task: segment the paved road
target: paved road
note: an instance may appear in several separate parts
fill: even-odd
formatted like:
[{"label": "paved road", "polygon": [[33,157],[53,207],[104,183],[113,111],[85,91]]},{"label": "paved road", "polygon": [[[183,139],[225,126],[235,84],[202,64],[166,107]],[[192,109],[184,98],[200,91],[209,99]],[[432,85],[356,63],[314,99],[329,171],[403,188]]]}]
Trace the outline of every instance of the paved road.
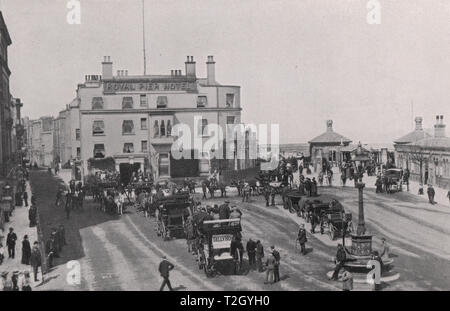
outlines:
[{"label": "paved road", "polygon": [[[40,215],[47,219],[47,228],[62,222],[66,227],[69,245],[57,261],[58,266],[50,272],[48,281],[41,289],[88,290],[158,290],[161,280],[157,268],[162,256],[166,256],[176,267],[171,276],[172,285],[178,290],[341,290],[341,284],[329,281],[325,274],[334,267],[331,261],[336,248],[325,242],[325,238],[308,234],[310,252],[305,257],[294,252],[294,242],[298,229],[295,216],[286,212],[280,207],[265,207],[261,198],[252,198],[253,202],[243,204],[243,240],[260,239],[267,251],[270,245],[275,245],[282,255],[281,282],[271,286],[264,284],[264,274],[250,271],[240,275],[222,275],[209,279],[199,270],[193,257],[187,253],[185,240],[162,241],[155,233],[155,222],[153,218],[148,219],[133,210],[119,218],[112,217],[97,210],[95,205],[88,202],[83,212],[75,212],[69,220],[65,219],[63,211],[53,206],[54,197],[59,181],[42,171],[31,173],[33,191],[37,192],[41,202]],[[376,195],[369,190],[365,194],[366,217],[369,229],[375,236],[374,248],[378,247],[379,237],[386,236],[392,245],[392,252],[395,257],[395,271],[400,273],[399,280],[386,284],[384,290],[450,290],[449,235],[450,225],[450,209],[439,206],[432,207],[408,194]],[[355,216],[357,205],[355,188],[321,188],[322,193],[334,193]],[[80,286],[69,286],[65,280],[68,270],[65,264],[70,260],[78,260],[81,265],[82,280]],[[370,286],[356,283],[356,289],[368,290]]]}]

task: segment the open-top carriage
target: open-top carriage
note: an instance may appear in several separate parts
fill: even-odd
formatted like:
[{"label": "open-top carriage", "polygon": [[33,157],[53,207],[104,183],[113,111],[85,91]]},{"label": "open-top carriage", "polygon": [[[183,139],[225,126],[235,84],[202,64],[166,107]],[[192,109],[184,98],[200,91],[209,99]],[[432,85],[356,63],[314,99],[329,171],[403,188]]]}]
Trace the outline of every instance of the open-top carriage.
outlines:
[{"label": "open-top carriage", "polygon": [[199,229],[201,235],[199,238],[199,246],[197,250],[198,254],[197,258],[199,269],[203,269],[207,277],[215,276],[218,271],[228,268],[232,268],[233,273],[237,273],[240,269],[240,264],[242,256],[243,256],[242,251],[238,246],[233,249],[233,243],[235,243],[237,237],[240,237],[242,229],[239,217],[234,219],[208,220],[203,221]]},{"label": "open-top carriage", "polygon": [[157,206],[155,214],[157,222],[157,226],[156,230],[159,237],[160,235],[164,240],[185,236],[185,223],[187,218],[191,213],[192,201],[190,198],[189,194],[182,193],[184,194],[174,194],[172,195],[159,197],[155,203]]},{"label": "open-top carriage", "polygon": [[319,203],[312,203],[312,208],[311,212],[310,217],[316,217],[316,219],[320,221],[320,233],[324,234],[326,229],[332,241],[333,240],[347,234],[351,232],[352,228],[351,222],[352,220],[352,213],[346,213],[341,203],[334,199],[331,200],[322,201]]}]

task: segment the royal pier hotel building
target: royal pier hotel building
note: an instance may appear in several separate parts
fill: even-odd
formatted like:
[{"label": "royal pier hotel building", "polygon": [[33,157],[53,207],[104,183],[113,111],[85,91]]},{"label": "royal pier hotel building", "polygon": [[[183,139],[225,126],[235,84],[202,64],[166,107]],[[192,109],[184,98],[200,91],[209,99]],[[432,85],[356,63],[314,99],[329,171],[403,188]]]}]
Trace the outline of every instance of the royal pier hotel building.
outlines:
[{"label": "royal pier hotel building", "polygon": [[[191,154],[199,155],[199,150],[193,149],[195,138],[205,140],[209,138],[205,130],[208,124],[217,124],[225,130],[226,124],[241,124],[240,86],[219,84],[215,78],[215,62],[213,56],[207,56],[206,66],[207,78],[199,78],[196,74],[196,63],[193,56],[187,56],[184,73],[180,70],[172,70],[166,75],[128,75],[127,70],[120,70],[113,76],[113,63],[110,56],[105,56],[102,64],[102,75],[87,75],[84,82],[77,87],[77,96],[66,109],[68,130],[71,134],[70,142],[72,153],[71,161],[75,167],[76,176],[85,176],[102,167],[102,161],[109,160],[125,179],[135,170],[151,171],[155,178],[197,176],[207,175],[211,170],[211,161],[204,149],[200,151],[202,159],[174,159],[171,155],[171,147],[175,140],[172,129],[177,124],[181,123],[189,126],[192,135]],[[230,167],[241,169],[248,165],[249,161],[241,161],[236,165],[230,164]]]}]

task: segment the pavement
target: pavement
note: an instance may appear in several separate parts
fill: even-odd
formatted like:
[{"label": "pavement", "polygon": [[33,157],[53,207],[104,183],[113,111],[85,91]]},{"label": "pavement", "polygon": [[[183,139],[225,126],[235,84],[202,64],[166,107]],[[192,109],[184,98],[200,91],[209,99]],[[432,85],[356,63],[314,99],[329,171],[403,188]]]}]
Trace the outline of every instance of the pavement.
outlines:
[{"label": "pavement", "polygon": [[[32,267],[29,265],[25,265],[21,263],[22,253],[22,241],[24,236],[27,234],[32,247],[35,241],[38,241],[37,227],[30,228],[29,225],[28,212],[30,205],[28,207],[22,206],[16,206],[9,223],[5,223],[5,232],[0,233],[3,238],[0,238],[5,250],[5,258],[3,262],[0,266],[0,271],[9,271],[8,277],[11,277],[13,271],[17,270],[21,272],[27,270],[32,273]],[[6,238],[10,227],[14,228],[14,232],[16,233],[17,237],[15,253],[15,258],[8,258],[8,253],[6,243]],[[31,192],[29,182],[26,182],[26,190],[28,193],[28,203],[31,204]],[[39,282],[34,282],[34,278],[31,276],[33,289],[41,283]],[[39,270],[38,279],[42,280],[41,268]],[[23,276],[23,275],[20,275],[19,280],[19,285]]]}]

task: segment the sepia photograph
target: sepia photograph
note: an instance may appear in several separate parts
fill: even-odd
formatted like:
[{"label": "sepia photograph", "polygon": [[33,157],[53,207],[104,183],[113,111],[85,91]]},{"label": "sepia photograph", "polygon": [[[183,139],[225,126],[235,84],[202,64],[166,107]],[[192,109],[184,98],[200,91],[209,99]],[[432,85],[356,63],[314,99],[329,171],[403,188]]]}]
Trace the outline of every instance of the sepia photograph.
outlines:
[{"label": "sepia photograph", "polygon": [[277,308],[284,300],[299,292],[376,292],[450,291],[450,134],[445,127],[450,121],[450,0],[12,0],[0,0],[0,291],[117,292],[175,292],[147,297],[166,300],[176,310]]}]

